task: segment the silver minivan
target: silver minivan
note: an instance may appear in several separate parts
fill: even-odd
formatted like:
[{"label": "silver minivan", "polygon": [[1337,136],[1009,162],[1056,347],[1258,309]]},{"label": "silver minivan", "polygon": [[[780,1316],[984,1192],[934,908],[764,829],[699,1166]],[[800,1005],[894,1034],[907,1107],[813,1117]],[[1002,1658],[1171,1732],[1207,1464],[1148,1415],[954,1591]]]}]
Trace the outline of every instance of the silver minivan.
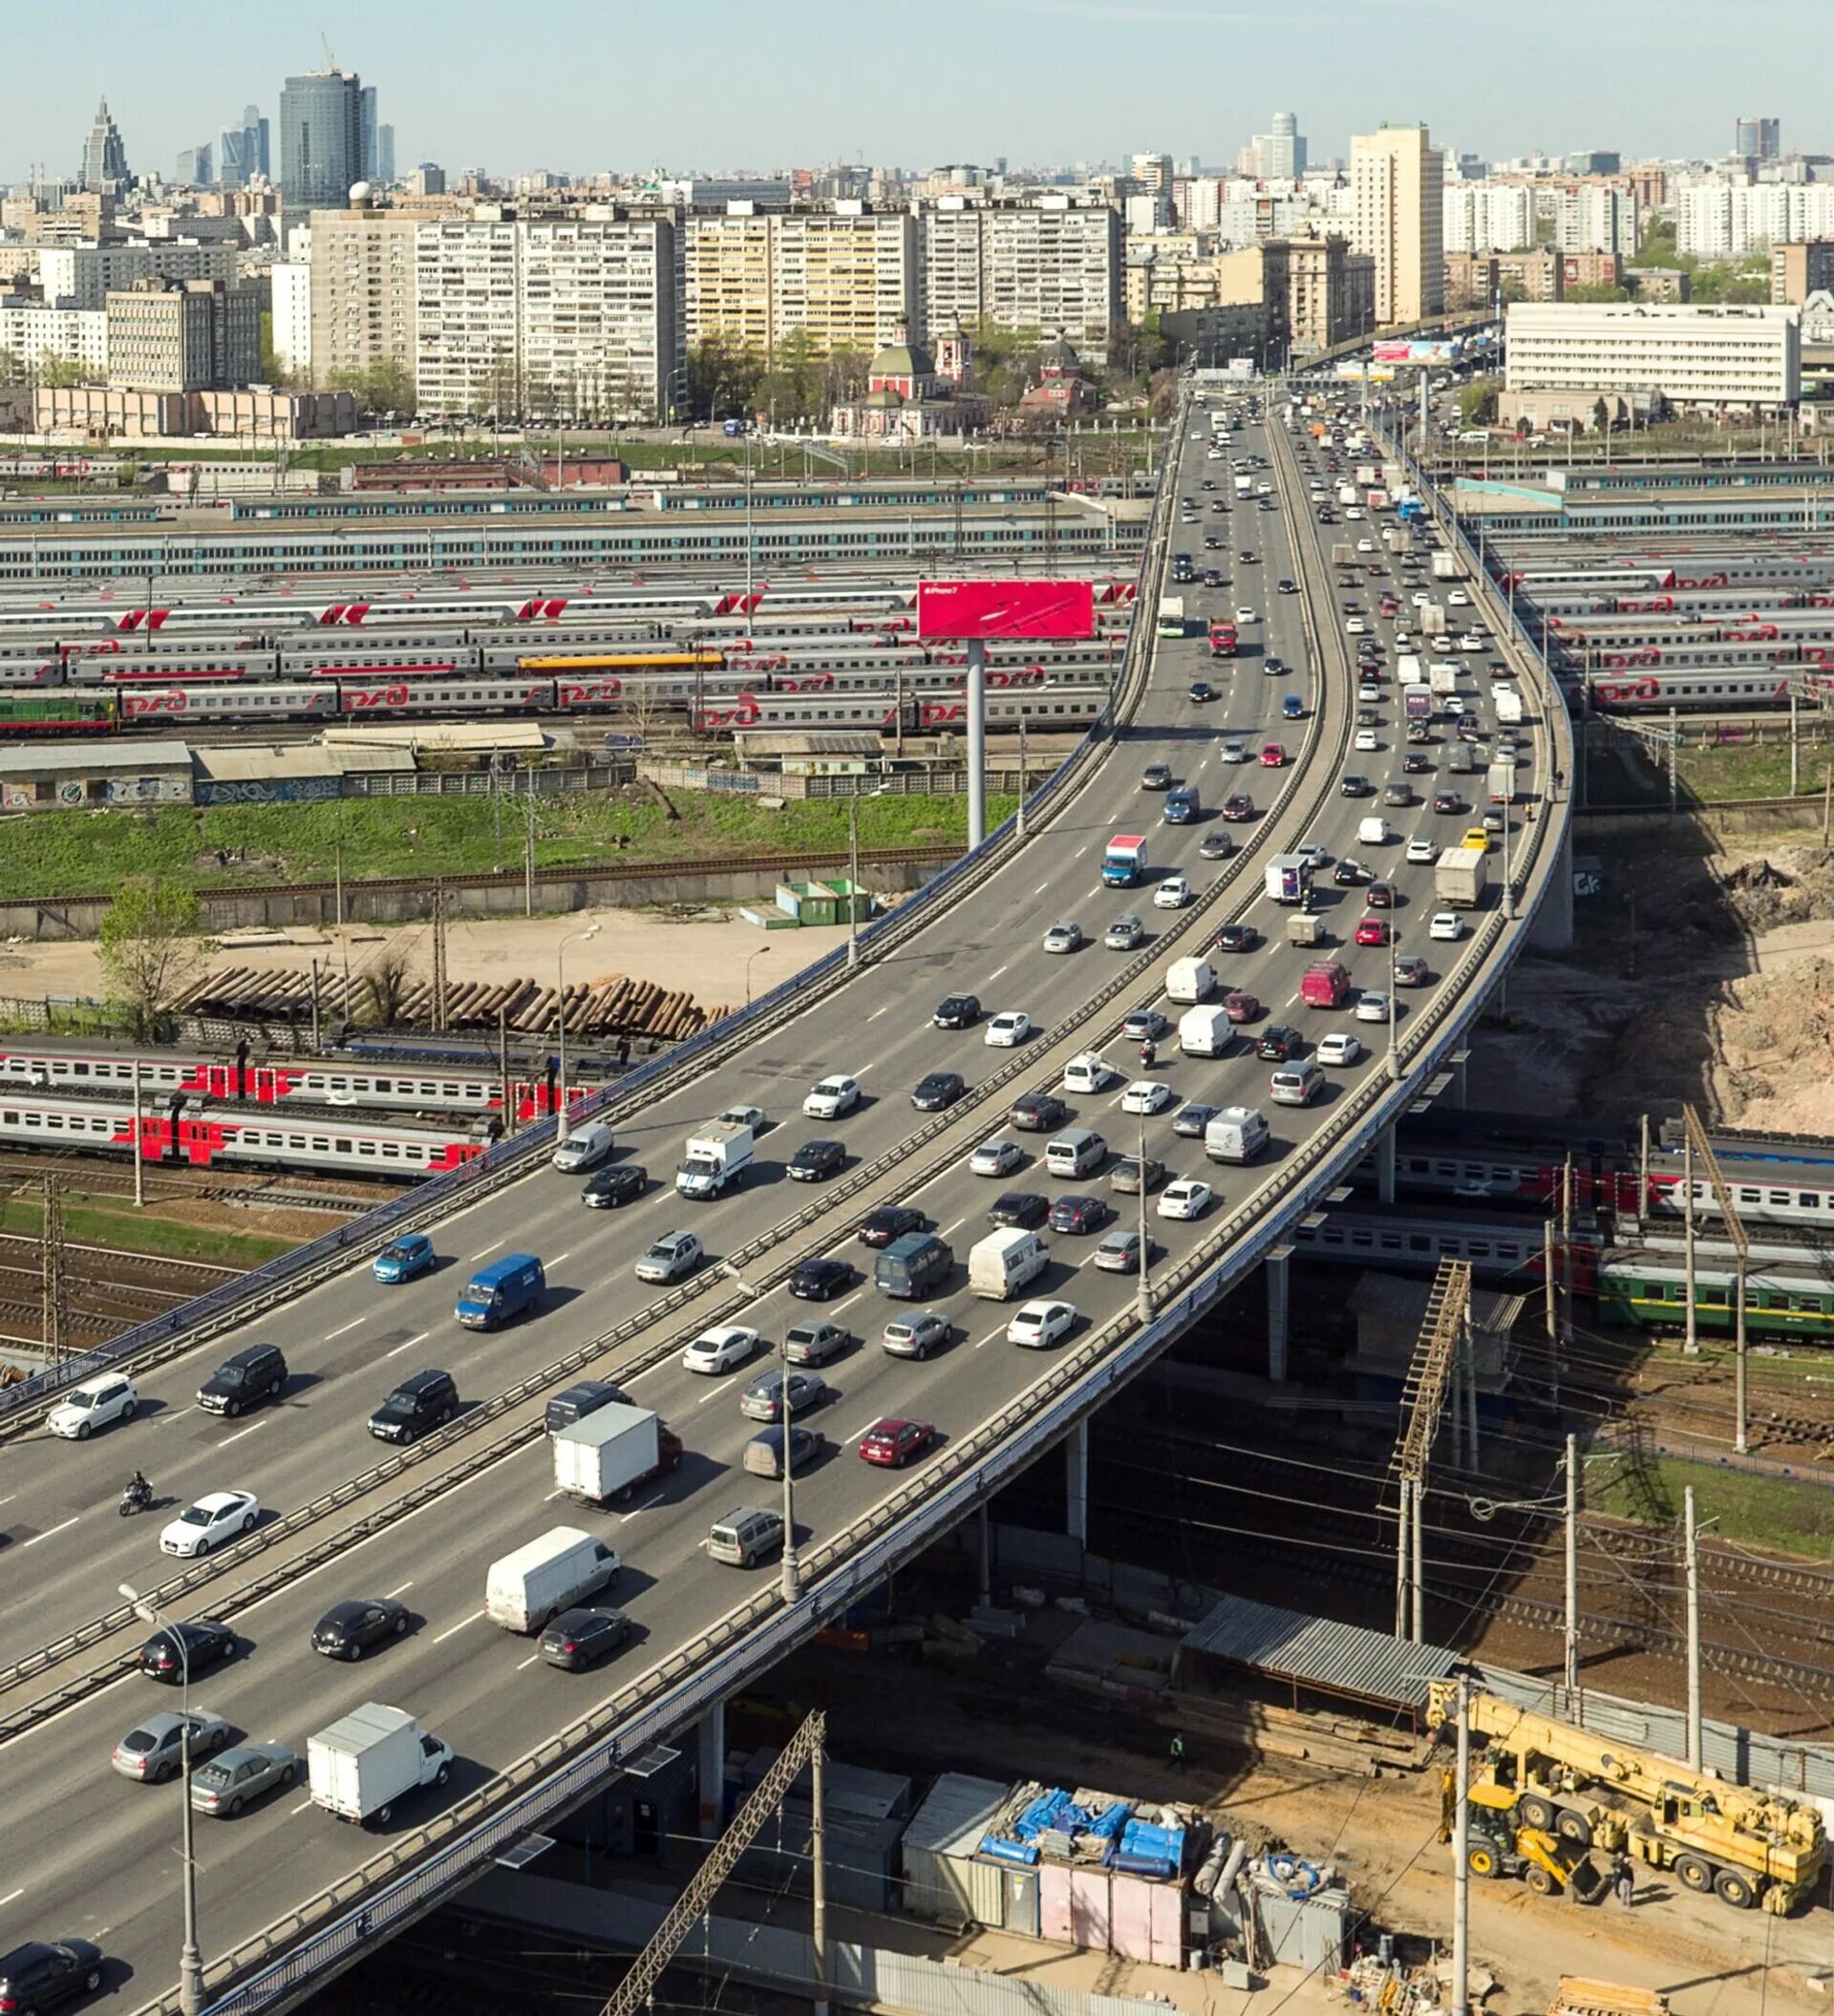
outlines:
[{"label": "silver minivan", "polygon": [[779,1549],[783,1539],[783,1519],[778,1511],[754,1507],[738,1507],[715,1520],[706,1542],[710,1560],[748,1569]]},{"label": "silver minivan", "polygon": [[1273,1103],[1307,1107],[1323,1091],[1326,1082],[1324,1073],[1314,1062],[1305,1061],[1283,1066],[1271,1074],[1269,1092]]},{"label": "silver minivan", "polygon": [[1045,1165],[1051,1175],[1063,1178],[1077,1178],[1098,1170],[1106,1159],[1108,1149],[1104,1138],[1094,1129],[1078,1128],[1068,1130],[1052,1140],[1045,1149]]}]

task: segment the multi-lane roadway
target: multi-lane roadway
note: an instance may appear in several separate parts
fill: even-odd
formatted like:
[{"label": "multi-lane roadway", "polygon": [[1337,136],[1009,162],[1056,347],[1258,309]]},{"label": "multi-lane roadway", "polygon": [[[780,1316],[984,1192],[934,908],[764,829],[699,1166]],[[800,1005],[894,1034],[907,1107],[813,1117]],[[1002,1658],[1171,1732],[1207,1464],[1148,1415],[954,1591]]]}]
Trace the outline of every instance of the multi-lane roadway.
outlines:
[{"label": "multi-lane roadway", "polygon": [[[620,1132],[620,1150],[659,1178],[641,1200],[614,1213],[585,1210],[576,1180],[543,1170],[458,1213],[438,1229],[439,1272],[388,1290],[358,1270],[317,1288],[249,1331],[285,1347],[293,1377],[282,1406],[230,1422],[197,1411],[193,1390],[236,1336],[147,1374],[140,1418],[80,1445],[33,1434],[10,1445],[0,1495],[0,1654],[14,1659],[113,1606],[117,1583],[154,1586],[174,1567],[156,1548],[163,1518],[203,1491],[245,1486],[283,1513],[368,1468],[381,1453],[363,1422],[399,1376],[438,1365],[480,1401],[655,1303],[632,1263],[661,1231],[692,1226],[715,1255],[700,1303],[664,1318],[653,1334],[673,1336],[743,1296],[744,1315],[774,1345],[797,1318],[819,1313],[847,1326],[858,1342],[824,1372],[835,1397],[815,1419],[829,1447],[798,1487],[798,1532],[805,1546],[863,1514],[894,1487],[856,1453],[861,1434],[884,1414],[932,1421],[944,1447],[1028,1390],[1050,1361],[1004,1341],[1010,1307],[968,1296],[961,1263],[1002,1190],[1101,1190],[1044,1177],[1041,1135],[1025,1135],[1026,1166],[1000,1181],[970,1175],[966,1161],[1019,1092],[1055,1084],[1066,1057],[1087,1046],[1138,1072],[1114,1031],[1127,1008],[1164,1002],[1163,966],[1238,915],[1260,933],[1248,951],[1214,955],[1228,983],[1257,993],[1269,1019],[1361,1034],[1364,1061],[1330,1071],[1326,1098],[1306,1110],[1269,1107],[1267,1065],[1247,1054],[1184,1058],[1165,1041],[1153,1073],[1182,1100],[1259,1105],[1275,1123],[1271,1151],[1249,1169],[1207,1163],[1201,1141],[1173,1134],[1170,1109],[1142,1122],[1120,1112],[1121,1086],[1066,1102],[1124,1152],[1144,1124],[1149,1153],[1218,1188],[1214,1216],[1239,1205],[1325,1122],[1349,1088],[1382,1067],[1383,1028],[1296,1005],[1307,950],[1290,946],[1251,858],[1226,910],[1201,917],[1099,885],[1104,841],[1128,828],[1151,835],[1154,880],[1183,872],[1200,896],[1237,866],[1200,852],[1226,793],[1251,791],[1261,817],[1231,831],[1264,852],[1309,838],[1330,856],[1378,854],[1404,949],[1427,954],[1435,982],[1402,996],[1402,1017],[1419,1013],[1459,947],[1427,944],[1431,866],[1405,862],[1403,841],[1418,829],[1450,842],[1467,822],[1390,811],[1400,838],[1377,851],[1353,838],[1371,803],[1336,794],[1340,772],[1398,772],[1402,742],[1393,684],[1385,682],[1377,751],[1354,753],[1340,599],[1302,500],[1297,518],[1231,501],[1225,587],[1184,591],[1200,615],[1254,606],[1232,670],[1196,639],[1161,644],[1138,717],[1082,791],[975,894],[703,1082],[657,1101]],[[243,1650],[194,1687],[194,1698],[250,1736],[292,1744],[369,1697],[407,1706],[455,1744],[462,1763],[448,1797],[479,1785],[734,1605],[749,1578],[708,1560],[702,1544],[714,1517],[774,1492],[738,1467],[756,1428],[736,1407],[748,1371],[704,1379],[667,1358],[626,1383],[680,1432],[690,1452],[680,1474],[625,1513],[584,1512],[554,1499],[546,1444],[537,1438],[234,1615]],[[67,1932],[97,1940],[138,2004],[167,1987],[179,1946],[176,1789],[129,1784],[108,1769],[113,1743],[169,1693],[128,1675],[0,1742],[0,1789],[16,1849],[0,1890],[0,1943]],[[629,1563],[617,1598],[637,1623],[637,1641],[602,1673],[554,1672],[481,1615],[487,1562],[563,1519],[606,1535]],[[201,1832],[199,1872],[204,1958],[222,1954],[358,1863],[375,1844],[307,1808],[303,1789]],[[821,1196],[781,1174],[804,1139],[840,1135],[855,1169],[899,1148],[926,1119],[909,1102],[916,1080],[934,1069],[959,1071],[970,1089],[947,1135],[745,1272],[767,1277],[805,1251],[855,1261],[862,1282],[821,1308],[736,1284],[716,1261]],[[952,1246],[958,1265],[931,1303],[951,1320],[953,1344],[928,1362],[887,1356],[877,1338],[899,1305],[881,1298],[851,1227],[872,1203],[911,1204]],[[1156,942],[1139,981],[1073,1035],[1034,1039],[1022,1073],[981,1100],[975,1090],[1013,1055],[929,1020],[943,994],[974,991],[988,1013],[1022,1008],[1046,1029],[1077,1015],[1136,956],[1102,948],[1101,930],[1120,910],[1138,911]],[[770,1115],[753,1182],[711,1206],[678,1201],[670,1179],[692,1123],[740,1100]],[[476,1263],[519,1248],[541,1254],[552,1287],[541,1317],[492,1336],[461,1330],[451,1317],[456,1291]],[[336,1599],[398,1595],[416,1616],[411,1635],[354,1668],[321,1660],[306,1643],[313,1620]],[[1050,1235],[1052,1269],[1034,1288],[1076,1303],[1085,1330],[1126,1307],[1137,1284],[1091,1264],[1097,1236]],[[1390,950],[1350,945],[1361,892],[1334,889],[1320,876],[1326,923],[1358,987],[1387,987]],[[1156,759],[1200,792],[1204,817],[1190,827],[1166,826],[1140,775]],[[803,1093],[831,1072],[858,1075],[867,1102],[840,1123],[801,1117]],[[1174,489],[1194,495],[1221,470],[1191,424],[1180,441]],[[1225,764],[1224,735],[1311,754],[1301,771]],[[166,1510],[119,1521],[115,1496],[133,1466],[148,1472]],[[1152,1217],[1160,1265],[1193,1251],[1208,1228]],[[67,1675],[63,1667],[0,1692],[2,1719]],[[1068,956],[1044,950],[1047,929],[1074,920],[1091,942]],[[1237,450],[1269,454],[1294,482],[1289,448],[1246,428]],[[1317,657],[1301,613],[1308,604],[1330,634]],[[1273,592],[1282,575],[1312,583],[1311,597]],[[1283,719],[1283,695],[1302,694],[1307,717]],[[210,1614],[210,1589],[187,1597],[184,1614]],[[1188,696],[1200,677],[1220,690],[1208,703]],[[228,1557],[216,1589],[245,1579]],[[1296,670],[1266,677],[1269,651]],[[1202,541],[1174,525],[1173,549]],[[608,1354],[608,1376],[638,1352]]]}]

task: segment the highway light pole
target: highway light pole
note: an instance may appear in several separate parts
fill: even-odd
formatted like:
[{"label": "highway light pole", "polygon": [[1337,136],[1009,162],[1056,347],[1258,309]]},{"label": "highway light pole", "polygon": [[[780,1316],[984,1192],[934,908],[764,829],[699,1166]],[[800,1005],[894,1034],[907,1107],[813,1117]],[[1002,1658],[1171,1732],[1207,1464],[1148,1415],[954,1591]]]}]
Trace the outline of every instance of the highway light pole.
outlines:
[{"label": "highway light pole", "polygon": [[190,1799],[191,1755],[188,1707],[189,1667],[188,1649],[181,1635],[170,1624],[155,1605],[125,1581],[117,1586],[117,1592],[131,1606],[138,1617],[170,1638],[181,1664],[181,1800],[183,1933],[180,1965],[180,2004],[182,2016],[198,2016],[206,2005],[201,1955],[197,1937],[196,1867],[193,1852],[193,1816]]},{"label": "highway light pole", "polygon": [[1391,1081],[1398,1083],[1402,1075],[1397,1042],[1397,960],[1399,934],[1391,926],[1389,936],[1390,987],[1387,998],[1388,1039],[1386,1064],[1387,1073]]},{"label": "highway light pole", "polygon": [[556,945],[557,982],[558,1050],[557,1092],[558,1113],[556,1145],[564,1144],[568,1136],[566,1065],[566,1005],[564,972],[564,955],[567,944],[576,940],[583,943],[599,934],[603,926],[596,923],[581,930],[565,934]]},{"label": "highway light pole", "polygon": [[1137,1298],[1138,1312],[1141,1323],[1150,1321],[1153,1314],[1153,1299],[1150,1279],[1150,1247],[1146,1205],[1147,1178],[1144,1123],[1139,1128],[1138,1146],[1139,1191],[1138,1198],[1139,1277]]}]

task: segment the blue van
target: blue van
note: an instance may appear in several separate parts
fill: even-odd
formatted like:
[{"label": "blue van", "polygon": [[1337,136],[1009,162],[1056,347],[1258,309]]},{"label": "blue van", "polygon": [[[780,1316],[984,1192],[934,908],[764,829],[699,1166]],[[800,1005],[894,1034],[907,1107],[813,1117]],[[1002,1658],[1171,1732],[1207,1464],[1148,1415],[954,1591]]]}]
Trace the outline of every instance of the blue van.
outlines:
[{"label": "blue van", "polygon": [[875,1269],[875,1285],[883,1295],[906,1299],[921,1299],[949,1273],[953,1255],[948,1243],[934,1234],[915,1232],[901,1236],[878,1255]]},{"label": "blue van", "polygon": [[523,1314],[539,1311],[544,1293],[544,1275],[541,1259],[527,1254],[510,1254],[475,1273],[460,1293],[454,1311],[458,1322],[468,1327],[488,1330],[501,1326]]}]

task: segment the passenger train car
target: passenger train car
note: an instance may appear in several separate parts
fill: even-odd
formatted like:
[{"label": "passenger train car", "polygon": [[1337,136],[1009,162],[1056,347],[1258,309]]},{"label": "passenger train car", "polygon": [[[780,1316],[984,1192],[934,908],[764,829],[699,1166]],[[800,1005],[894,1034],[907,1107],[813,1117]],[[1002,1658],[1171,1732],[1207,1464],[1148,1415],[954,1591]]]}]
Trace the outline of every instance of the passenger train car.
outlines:
[{"label": "passenger train car", "polygon": [[[1824,1345],[1834,1341],[1834,1270],[1823,1257],[1805,1255],[1799,1259],[1767,1258],[1747,1268],[1744,1326],[1748,1337],[1799,1339]],[[1671,1248],[1616,1247],[1597,1256],[1594,1293],[1600,1318],[1636,1327],[1669,1333],[1684,1332],[1687,1325],[1687,1280],[1683,1256]],[[1736,1330],[1736,1278],[1727,1260],[1697,1255],[1694,1271],[1695,1332],[1731,1335]]]}]

